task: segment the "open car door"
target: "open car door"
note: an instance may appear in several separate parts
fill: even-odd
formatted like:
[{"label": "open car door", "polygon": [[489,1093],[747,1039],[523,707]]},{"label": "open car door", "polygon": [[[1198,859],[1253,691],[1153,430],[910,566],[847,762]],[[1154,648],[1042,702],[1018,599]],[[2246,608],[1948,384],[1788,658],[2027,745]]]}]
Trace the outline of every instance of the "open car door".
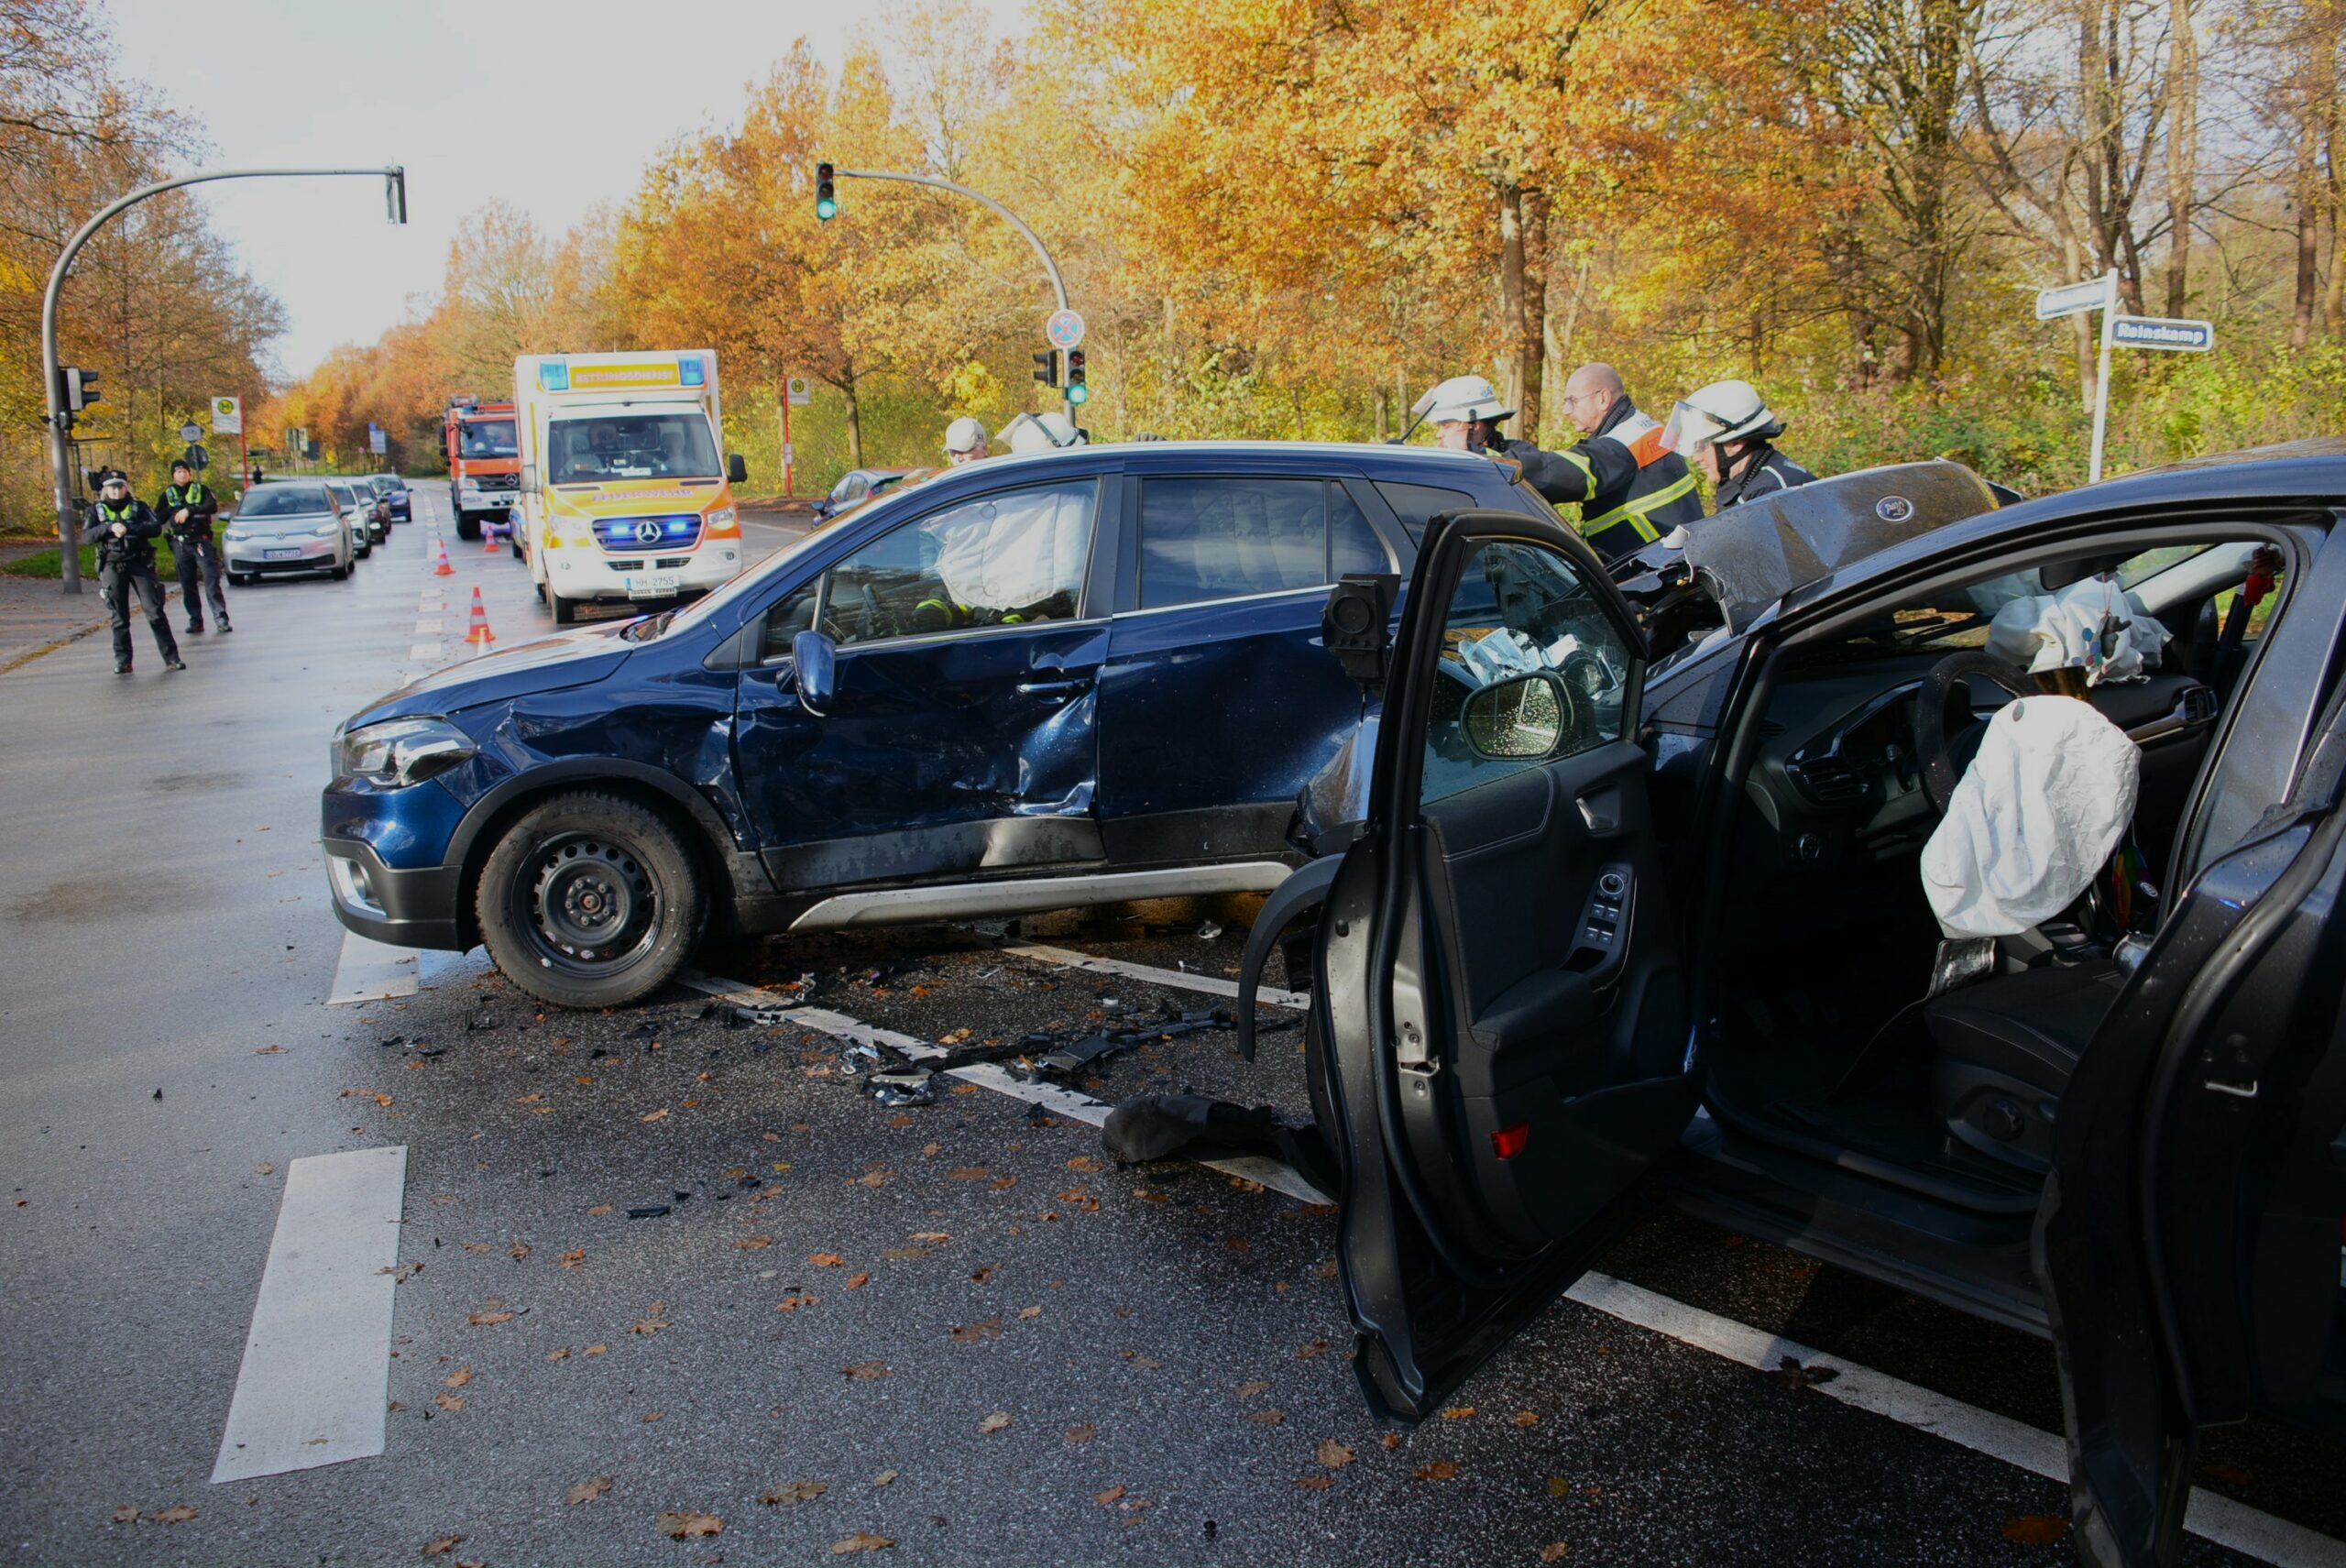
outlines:
[{"label": "open car door", "polygon": [[1421,1417],[1584,1268],[1625,1193],[1678,1139],[1699,1099],[1679,946],[1649,813],[1650,757],[1637,742],[1644,646],[1628,608],[1588,547],[1554,525],[1515,513],[1469,511],[1437,520],[1420,555],[1390,664],[1365,828],[1345,855],[1321,925],[1316,1080],[1344,1177],[1339,1255],[1360,1343],[1354,1364],[1373,1404],[1403,1420]]}]

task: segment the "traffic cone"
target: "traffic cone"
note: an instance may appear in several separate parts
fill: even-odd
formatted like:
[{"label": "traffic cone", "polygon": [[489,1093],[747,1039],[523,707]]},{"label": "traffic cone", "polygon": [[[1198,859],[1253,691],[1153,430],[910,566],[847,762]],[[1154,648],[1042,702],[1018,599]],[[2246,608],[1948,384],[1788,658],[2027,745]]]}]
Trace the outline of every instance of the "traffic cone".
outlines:
[{"label": "traffic cone", "polygon": [[454,576],[454,569],[447,554],[444,537],[435,536],[435,545],[436,560],[432,575],[440,576]]},{"label": "traffic cone", "polygon": [[473,590],[468,628],[466,637],[466,643],[488,645],[495,641],[488,622],[479,587],[476,586]]},{"label": "traffic cone", "polygon": [[495,554],[499,546],[497,522],[485,521],[481,531],[484,541],[484,553]]}]

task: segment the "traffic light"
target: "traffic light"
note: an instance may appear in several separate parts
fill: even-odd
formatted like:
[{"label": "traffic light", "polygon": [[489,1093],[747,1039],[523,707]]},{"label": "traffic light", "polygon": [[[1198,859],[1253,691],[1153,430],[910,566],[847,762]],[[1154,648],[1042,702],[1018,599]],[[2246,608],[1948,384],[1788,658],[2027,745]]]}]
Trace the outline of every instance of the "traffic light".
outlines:
[{"label": "traffic light", "polygon": [[1086,378],[1084,352],[1079,349],[1067,350],[1066,400],[1071,405],[1080,405],[1088,400],[1089,394]]},{"label": "traffic light", "polygon": [[828,161],[817,163],[816,213],[819,221],[828,221],[835,215],[838,209],[834,180],[834,166]]},{"label": "traffic light", "polygon": [[60,369],[59,403],[69,412],[77,411],[102,400],[98,376],[95,371],[66,367]]},{"label": "traffic light", "polygon": [[1047,350],[1034,353],[1031,356],[1036,367],[1033,373],[1033,379],[1047,387],[1056,388],[1059,385],[1057,350]]}]

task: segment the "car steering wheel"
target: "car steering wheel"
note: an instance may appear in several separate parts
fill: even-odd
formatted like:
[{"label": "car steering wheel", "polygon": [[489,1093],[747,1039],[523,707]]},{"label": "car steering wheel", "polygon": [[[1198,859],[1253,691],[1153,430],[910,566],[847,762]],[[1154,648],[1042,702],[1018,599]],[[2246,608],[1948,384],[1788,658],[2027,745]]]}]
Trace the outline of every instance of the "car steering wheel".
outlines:
[{"label": "car steering wheel", "polygon": [[1944,816],[1962,773],[1954,762],[1946,721],[1950,696],[1970,676],[1981,676],[2019,699],[2042,695],[2027,673],[2016,665],[1980,651],[1963,651],[1941,659],[1924,676],[1917,696],[1914,741],[1925,790],[1933,808]]}]

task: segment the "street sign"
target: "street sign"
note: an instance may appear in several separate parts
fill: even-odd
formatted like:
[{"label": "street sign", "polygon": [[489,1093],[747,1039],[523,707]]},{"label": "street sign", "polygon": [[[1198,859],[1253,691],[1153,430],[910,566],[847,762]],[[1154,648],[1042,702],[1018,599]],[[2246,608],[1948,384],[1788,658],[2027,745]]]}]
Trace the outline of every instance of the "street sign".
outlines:
[{"label": "street sign", "polygon": [[370,453],[378,455],[387,455],[387,433],[379,426],[370,422],[368,428],[368,442]]},{"label": "street sign", "polygon": [[2187,352],[2208,352],[2213,348],[2213,325],[2206,320],[2143,317],[2120,314],[2110,318],[2110,340],[2114,346]]},{"label": "street sign", "polygon": [[2106,308],[2110,300],[2111,279],[2106,276],[2081,282],[2038,290],[2034,313],[2039,321],[2051,320],[2096,309]]},{"label": "street sign", "polygon": [[1046,338],[1057,348],[1064,350],[1075,348],[1082,343],[1085,334],[1085,324],[1080,315],[1070,309],[1062,309],[1053,313],[1046,322]]},{"label": "street sign", "polygon": [[202,426],[192,421],[181,424],[179,432],[181,441],[188,443],[193,443],[199,440],[203,433]]},{"label": "street sign", "polygon": [[811,401],[811,389],[808,378],[793,376],[786,378],[786,400],[793,406],[807,406]]},{"label": "street sign", "polygon": [[215,397],[211,400],[211,415],[212,430],[214,434],[238,434],[242,433],[241,408],[240,399],[236,397]]},{"label": "street sign", "polygon": [[781,460],[785,466],[792,466],[795,462],[795,443],[784,443],[782,448]]}]

